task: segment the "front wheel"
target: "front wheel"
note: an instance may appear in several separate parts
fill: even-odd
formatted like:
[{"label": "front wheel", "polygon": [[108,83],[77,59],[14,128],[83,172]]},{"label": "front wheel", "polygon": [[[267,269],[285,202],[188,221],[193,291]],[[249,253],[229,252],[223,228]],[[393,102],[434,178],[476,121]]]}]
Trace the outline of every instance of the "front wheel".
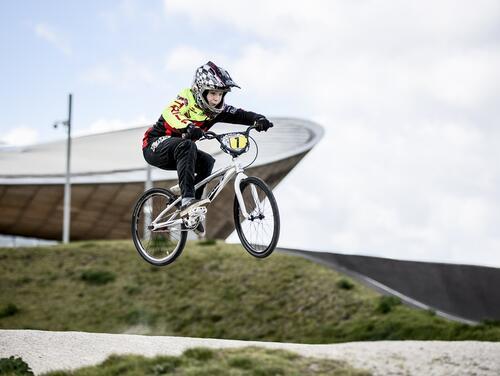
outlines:
[{"label": "front wheel", "polygon": [[239,200],[235,196],[233,208],[233,212],[236,230],[242,244],[247,251],[252,255],[259,258],[263,258],[269,256],[274,250],[278,242],[280,230],[280,220],[278,208],[276,201],[272,192],[265,182],[256,177],[249,177],[241,181],[240,188],[244,204],[249,217],[245,219],[241,209]]},{"label": "front wheel", "polygon": [[132,236],[134,244],[139,254],[143,259],[151,264],[158,266],[163,266],[171,263],[181,254],[186,242],[187,233],[181,224],[176,224],[153,230],[151,228],[151,224],[155,219],[159,222],[174,222],[179,216],[179,212],[178,208],[174,207],[163,213],[162,217],[158,218],[159,216],[176,197],[167,190],[159,188],[154,188],[147,191],[140,197],[135,206],[132,218]]}]

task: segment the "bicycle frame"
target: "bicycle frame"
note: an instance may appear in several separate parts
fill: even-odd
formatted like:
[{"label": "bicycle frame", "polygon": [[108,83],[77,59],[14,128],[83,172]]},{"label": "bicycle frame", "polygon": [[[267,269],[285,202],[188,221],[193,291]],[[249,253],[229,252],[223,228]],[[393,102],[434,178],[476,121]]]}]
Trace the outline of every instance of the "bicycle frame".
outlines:
[{"label": "bicycle frame", "polygon": [[[235,178],[234,185],[235,193],[240,206],[240,208],[245,219],[247,219],[251,216],[247,212],[240,187],[240,182],[248,176],[244,174],[244,167],[238,162],[237,158],[232,158],[232,162],[229,165],[218,170],[197,184],[195,186],[195,190],[217,178],[221,178],[220,182],[214,187],[207,197],[211,203],[234,177]],[[151,222],[150,227],[151,230],[157,230],[179,225],[182,225],[184,219],[176,217],[180,214],[179,210],[175,211],[166,221],[159,222],[165,214],[175,206],[178,205],[182,198],[180,195],[171,203]],[[252,196],[257,206],[259,202],[257,191],[253,185],[251,187]]]}]

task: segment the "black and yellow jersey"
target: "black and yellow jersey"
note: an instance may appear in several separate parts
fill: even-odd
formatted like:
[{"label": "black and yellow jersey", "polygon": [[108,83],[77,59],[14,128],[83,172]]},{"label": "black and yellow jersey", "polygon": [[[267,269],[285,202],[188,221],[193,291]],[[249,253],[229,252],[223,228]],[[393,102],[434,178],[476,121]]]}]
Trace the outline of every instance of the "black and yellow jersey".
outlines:
[{"label": "black and yellow jersey", "polygon": [[220,122],[248,125],[253,125],[254,121],[263,116],[256,113],[236,108],[225,104],[221,113],[212,118],[206,115],[203,111],[197,104],[190,88],[187,88],[182,90],[174,101],[168,105],[162,113],[156,124],[148,129],[144,135],[142,147],[144,149],[155,139],[162,136],[181,137],[188,125],[193,124],[199,127],[204,131],[209,130],[215,123]]}]

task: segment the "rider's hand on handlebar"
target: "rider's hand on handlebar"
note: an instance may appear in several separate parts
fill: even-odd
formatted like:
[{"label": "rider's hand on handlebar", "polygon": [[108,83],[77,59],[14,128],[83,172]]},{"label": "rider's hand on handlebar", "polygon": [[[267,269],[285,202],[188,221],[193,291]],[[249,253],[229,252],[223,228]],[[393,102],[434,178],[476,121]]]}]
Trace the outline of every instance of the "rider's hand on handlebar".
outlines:
[{"label": "rider's hand on handlebar", "polygon": [[210,140],[216,138],[217,138],[217,134],[211,131],[206,131],[205,133],[204,131],[203,137],[204,135],[204,139]]},{"label": "rider's hand on handlebar", "polygon": [[194,141],[195,141],[201,138],[204,134],[203,130],[193,124],[189,124],[186,128],[186,132],[184,133],[185,137],[184,138],[190,139]]},{"label": "rider's hand on handlebar", "polygon": [[265,131],[266,131],[271,127],[273,127],[273,123],[268,120],[268,119],[264,117],[260,117],[262,118],[257,119],[254,124],[255,128],[258,132]]}]

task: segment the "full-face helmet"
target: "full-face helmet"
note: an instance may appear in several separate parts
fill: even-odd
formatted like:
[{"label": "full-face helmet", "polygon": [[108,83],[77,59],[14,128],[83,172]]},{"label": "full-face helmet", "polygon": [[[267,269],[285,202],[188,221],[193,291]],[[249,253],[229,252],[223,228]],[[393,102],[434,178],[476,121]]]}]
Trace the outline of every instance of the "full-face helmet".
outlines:
[{"label": "full-face helmet", "polygon": [[[222,112],[224,105],[224,98],[228,91],[229,93],[232,87],[236,87],[240,88],[232,79],[226,70],[209,61],[209,62],[199,67],[196,71],[192,86],[192,91],[195,99],[199,107],[209,116],[213,117]],[[210,105],[207,99],[207,94],[209,90],[215,90],[223,92],[222,101],[216,106]]]}]

